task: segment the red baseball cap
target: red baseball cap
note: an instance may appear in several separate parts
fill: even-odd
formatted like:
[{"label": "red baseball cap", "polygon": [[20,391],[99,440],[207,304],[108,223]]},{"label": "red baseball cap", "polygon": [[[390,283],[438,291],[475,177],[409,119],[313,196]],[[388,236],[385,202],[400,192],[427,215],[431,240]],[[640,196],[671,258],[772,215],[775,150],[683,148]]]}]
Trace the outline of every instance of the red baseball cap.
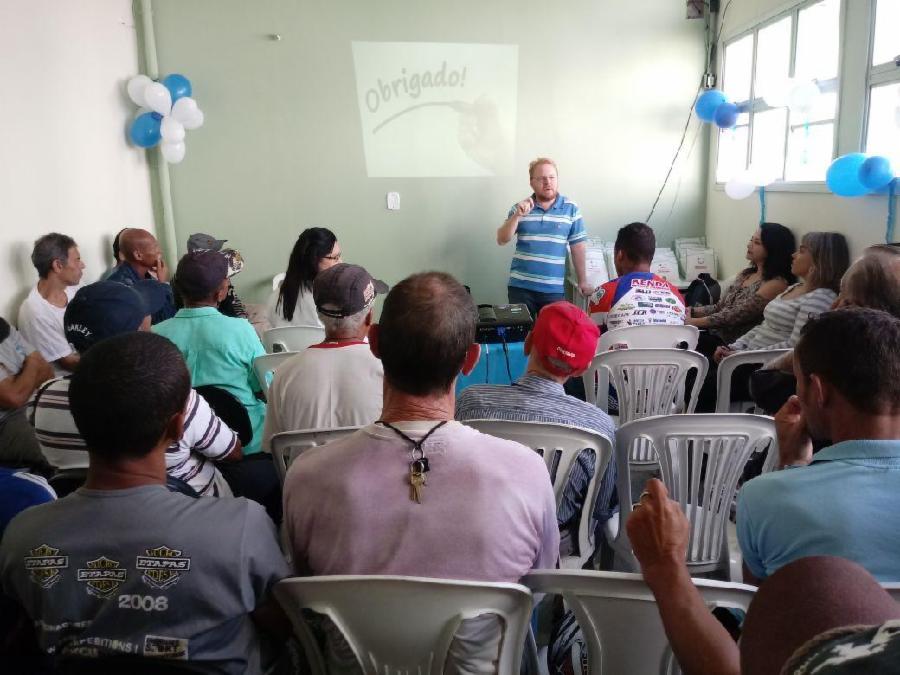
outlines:
[{"label": "red baseball cap", "polygon": [[556,375],[563,376],[586,369],[596,354],[597,344],[600,333],[598,326],[579,308],[567,301],[559,301],[543,307],[539,313],[531,334],[531,346],[543,360],[545,367]]}]

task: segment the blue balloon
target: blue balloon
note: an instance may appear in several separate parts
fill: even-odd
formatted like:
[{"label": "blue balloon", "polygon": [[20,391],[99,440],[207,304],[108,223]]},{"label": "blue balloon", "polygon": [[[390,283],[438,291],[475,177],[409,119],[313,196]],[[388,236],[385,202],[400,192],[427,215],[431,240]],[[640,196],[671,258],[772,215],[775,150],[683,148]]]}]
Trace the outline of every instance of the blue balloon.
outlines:
[{"label": "blue balloon", "polygon": [[717,126],[724,129],[731,129],[736,125],[740,110],[738,106],[729,102],[721,104],[715,111],[714,120]]},{"label": "blue balloon", "polygon": [[827,185],[834,194],[846,197],[853,197],[865,195],[871,190],[861,183],[859,178],[860,170],[866,159],[864,153],[850,153],[834,160],[827,171],[826,178]]},{"label": "blue balloon", "polygon": [[713,89],[705,92],[700,96],[695,106],[695,110],[698,117],[705,122],[714,122],[716,109],[722,104],[727,102],[727,98],[721,91]]},{"label": "blue balloon", "polygon": [[192,92],[192,87],[190,81],[184,76],[180,74],[174,73],[166,76],[161,83],[169,90],[171,97],[173,103],[181,98],[191,96]]},{"label": "blue balloon", "polygon": [[888,158],[881,156],[872,156],[865,160],[860,167],[858,176],[860,183],[870,190],[878,190],[887,186],[894,178],[894,172]]},{"label": "blue balloon", "polygon": [[159,116],[148,112],[137,117],[132,124],[130,131],[130,137],[134,144],[140,147],[147,148],[155,146],[161,139],[160,128],[161,124]]}]

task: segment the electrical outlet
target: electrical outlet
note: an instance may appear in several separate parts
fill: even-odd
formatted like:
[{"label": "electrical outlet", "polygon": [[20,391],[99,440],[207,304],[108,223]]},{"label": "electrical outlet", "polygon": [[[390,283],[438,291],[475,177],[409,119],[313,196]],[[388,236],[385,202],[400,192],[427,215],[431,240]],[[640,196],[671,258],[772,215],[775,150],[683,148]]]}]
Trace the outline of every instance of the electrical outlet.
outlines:
[{"label": "electrical outlet", "polygon": [[388,192],[387,195],[387,210],[400,210],[400,196],[398,192]]}]

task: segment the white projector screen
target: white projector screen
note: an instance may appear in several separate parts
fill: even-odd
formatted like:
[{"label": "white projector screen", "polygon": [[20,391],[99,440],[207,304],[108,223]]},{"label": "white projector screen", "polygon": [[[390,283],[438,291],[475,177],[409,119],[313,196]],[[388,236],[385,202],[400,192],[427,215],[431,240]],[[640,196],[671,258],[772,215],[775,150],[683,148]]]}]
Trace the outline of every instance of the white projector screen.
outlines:
[{"label": "white projector screen", "polygon": [[514,45],[390,42],[353,42],[352,46],[367,170],[369,177],[451,177],[509,175],[512,168],[517,112],[518,47]]}]

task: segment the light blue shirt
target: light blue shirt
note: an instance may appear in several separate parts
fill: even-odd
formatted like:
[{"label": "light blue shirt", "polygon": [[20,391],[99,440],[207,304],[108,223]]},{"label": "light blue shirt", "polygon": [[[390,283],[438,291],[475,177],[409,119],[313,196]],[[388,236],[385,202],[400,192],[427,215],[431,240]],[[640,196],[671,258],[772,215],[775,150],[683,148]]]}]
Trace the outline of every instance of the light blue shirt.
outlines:
[{"label": "light blue shirt", "polygon": [[763,475],[746,483],[739,494],[737,513],[737,531],[744,562],[751,573],[759,579],[764,579],[783,566],[802,557],[820,555],[837,556],[857,562],[881,582],[900,580],[900,441],[854,440],[839,443],[821,450],[810,465]]},{"label": "light blue shirt", "polygon": [[248,320],[224,316],[214,307],[184,308],[178,311],[174,317],[153,326],[152,331],[171,340],[181,352],[190,371],[193,387],[213,385],[229,391],[247,410],[253,430],[253,441],[243,448],[243,453],[247,455],[259,452],[266,409],[265,403],[254,396],[261,389],[252,367],[253,359],[266,353],[255,331]]},{"label": "light blue shirt", "polygon": [[[579,207],[561,194],[546,211],[536,203],[533,209],[519,221],[516,231],[517,242],[511,265],[509,285],[537,292],[552,294],[562,294],[564,289],[565,266],[567,247],[585,241],[587,237]],[[515,204],[509,211],[507,217],[511,216],[516,210]]]}]

